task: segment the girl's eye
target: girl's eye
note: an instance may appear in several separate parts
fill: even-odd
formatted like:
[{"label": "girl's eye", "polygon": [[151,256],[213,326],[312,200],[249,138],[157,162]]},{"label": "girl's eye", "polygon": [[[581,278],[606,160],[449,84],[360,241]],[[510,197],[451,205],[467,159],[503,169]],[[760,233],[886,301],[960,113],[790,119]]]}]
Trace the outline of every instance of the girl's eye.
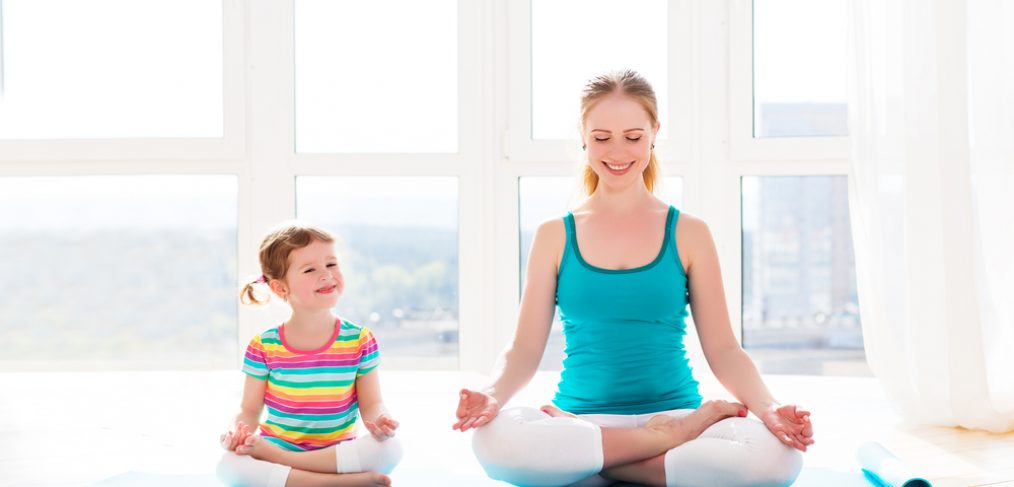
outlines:
[{"label": "girl's eye", "polygon": [[630,137],[626,138],[631,141],[636,141],[640,140],[640,137],[634,138],[628,138]]},{"label": "girl's eye", "polygon": [[602,142],[610,140],[607,138],[596,138],[593,140],[599,141],[597,142]]},{"label": "girl's eye", "polygon": [[326,265],[328,266],[326,267],[332,268],[330,267],[335,267],[338,265],[335,263],[331,263]]},{"label": "girl's eye", "polygon": [[310,268],[306,270],[305,269],[304,273],[309,273],[314,271],[316,269]]}]

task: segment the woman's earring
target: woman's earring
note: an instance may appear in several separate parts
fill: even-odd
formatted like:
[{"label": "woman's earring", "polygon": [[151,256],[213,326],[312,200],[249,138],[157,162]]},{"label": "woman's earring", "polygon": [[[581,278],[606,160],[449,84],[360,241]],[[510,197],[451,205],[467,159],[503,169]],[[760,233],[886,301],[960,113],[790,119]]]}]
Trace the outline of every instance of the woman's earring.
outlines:
[{"label": "woman's earring", "polygon": [[655,146],[654,144],[651,144],[651,148],[652,150],[656,147]]},{"label": "woman's earring", "polygon": [[586,150],[586,145],[582,145],[582,150]]}]

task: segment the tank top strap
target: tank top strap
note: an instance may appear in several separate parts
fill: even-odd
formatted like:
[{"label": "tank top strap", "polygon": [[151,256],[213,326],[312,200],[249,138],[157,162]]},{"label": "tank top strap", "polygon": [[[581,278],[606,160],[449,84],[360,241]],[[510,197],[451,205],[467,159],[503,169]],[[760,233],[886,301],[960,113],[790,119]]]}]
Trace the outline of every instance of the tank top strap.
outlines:
[{"label": "tank top strap", "polygon": [[681,274],[685,275],[676,240],[676,228],[680,213],[680,210],[670,205],[671,221],[666,231],[670,233],[668,236],[672,252],[673,258],[679,269]]},{"label": "tank top strap", "polygon": [[568,212],[563,218],[565,225],[565,245],[562,257],[557,271],[558,275],[562,275],[564,269],[574,253],[573,247],[576,246],[576,235],[574,217],[572,212]]}]

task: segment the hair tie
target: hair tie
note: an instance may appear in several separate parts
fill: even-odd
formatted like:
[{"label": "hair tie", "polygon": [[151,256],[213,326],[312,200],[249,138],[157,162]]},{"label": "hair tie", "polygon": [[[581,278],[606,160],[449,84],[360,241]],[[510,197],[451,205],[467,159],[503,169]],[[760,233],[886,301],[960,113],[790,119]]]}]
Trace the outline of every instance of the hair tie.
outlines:
[{"label": "hair tie", "polygon": [[262,274],[258,279],[253,282],[257,283],[267,283],[268,280],[265,275]]}]

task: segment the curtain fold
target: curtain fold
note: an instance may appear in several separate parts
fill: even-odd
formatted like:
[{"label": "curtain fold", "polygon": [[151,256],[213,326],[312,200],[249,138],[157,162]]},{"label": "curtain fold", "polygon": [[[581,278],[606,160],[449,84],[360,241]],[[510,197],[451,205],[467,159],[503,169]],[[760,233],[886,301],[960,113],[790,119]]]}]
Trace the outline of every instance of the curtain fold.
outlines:
[{"label": "curtain fold", "polygon": [[1014,205],[1014,33],[1014,2],[995,0],[851,0],[850,7],[853,65],[850,134],[853,143],[849,192],[860,308],[867,358],[891,402],[907,417],[922,423],[957,426],[1000,432],[1014,429]]}]

